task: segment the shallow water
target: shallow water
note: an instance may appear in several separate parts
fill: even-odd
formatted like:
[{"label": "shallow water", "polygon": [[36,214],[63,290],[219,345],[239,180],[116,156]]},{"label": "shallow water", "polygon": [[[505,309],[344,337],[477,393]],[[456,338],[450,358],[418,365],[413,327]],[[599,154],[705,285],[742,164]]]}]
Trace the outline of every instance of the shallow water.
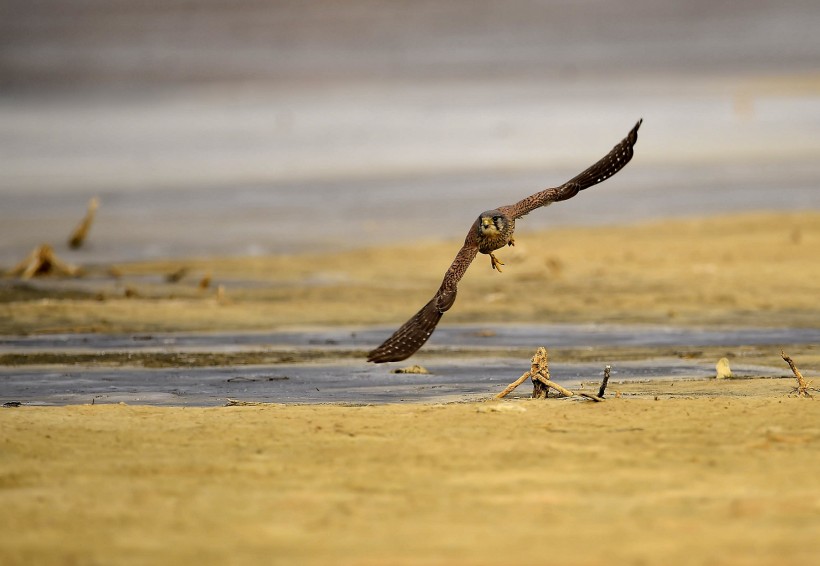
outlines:
[{"label": "shallow water", "polygon": [[[544,346],[552,348],[697,346],[820,343],[820,329],[804,328],[689,328],[651,325],[579,324],[492,324],[492,331],[483,326],[465,325],[441,325],[422,350],[454,347],[471,350],[491,348],[526,348]],[[272,332],[210,333],[165,333],[122,335],[90,334],[64,334],[33,336],[0,336],[0,353],[30,352],[131,351],[204,352],[222,353],[258,349],[300,349],[347,350],[372,349],[393,332],[393,327],[373,328],[341,328]]]},{"label": "shallow water", "polygon": [[[529,368],[527,358],[503,356],[503,348],[520,349],[546,345],[552,348],[645,347],[819,343],[820,329],[691,329],[654,326],[590,325],[500,325],[488,336],[477,326],[446,326],[438,329],[426,349],[437,352],[470,352],[470,356],[446,355],[423,361],[430,374],[391,374],[393,368],[413,364],[413,359],[397,364],[375,365],[349,355],[372,347],[388,334],[390,329],[331,329],[262,333],[115,335],[72,335],[9,337],[0,338],[0,354],[65,353],[68,357],[82,353],[134,353],[135,365],[112,367],[69,365],[0,367],[0,402],[17,401],[27,404],[58,404],[123,402],[156,405],[193,406],[224,405],[228,399],[280,403],[382,403],[408,401],[447,402],[493,396]],[[136,367],[136,356],[154,353],[235,353],[284,350],[330,352],[330,360],[258,365],[152,368]],[[671,358],[619,361],[612,364],[612,384],[627,380],[707,378],[715,375],[714,363]],[[604,364],[596,362],[551,363],[552,379],[573,389],[583,382],[600,382]],[[755,365],[732,364],[735,376],[782,375],[782,369]],[[519,395],[529,395],[530,385],[523,385]]]},{"label": "shallow water", "polygon": [[[178,406],[200,406],[223,405],[230,399],[246,401],[280,403],[384,403],[408,401],[440,402],[474,400],[495,395],[529,368],[522,360],[506,359],[456,360],[448,359],[425,365],[431,374],[392,374],[387,367],[355,362],[346,362],[320,365],[306,364],[178,369],[167,369],[76,367],[56,369],[50,368],[0,368],[1,402],[17,401],[29,404],[127,403]],[[714,365],[675,359],[618,362],[612,367],[611,385],[628,380],[703,378],[715,376]],[[571,388],[577,388],[582,381],[600,382],[603,366],[599,363],[557,363],[551,365],[552,380]],[[761,366],[743,365],[732,368],[736,376],[780,375],[782,371]],[[532,387],[524,383],[513,396],[528,396]]]}]

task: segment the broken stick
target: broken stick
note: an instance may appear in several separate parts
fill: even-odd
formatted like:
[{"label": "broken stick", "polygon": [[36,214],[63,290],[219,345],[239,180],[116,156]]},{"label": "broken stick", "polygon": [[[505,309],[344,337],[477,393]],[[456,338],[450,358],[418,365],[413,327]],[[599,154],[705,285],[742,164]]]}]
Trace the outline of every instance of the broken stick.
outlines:
[{"label": "broken stick", "polygon": [[556,383],[555,383],[539,374],[533,377],[533,381],[536,381],[544,385],[547,389],[551,387],[566,397],[571,397],[575,395],[573,392],[567,389]]},{"label": "broken stick", "polygon": [[526,371],[522,376],[512,383],[506,387],[503,391],[496,395],[496,398],[503,398],[505,397],[520,385],[526,381],[531,375],[530,371]]},{"label": "broken stick", "polygon": [[604,371],[604,375],[599,390],[597,397],[602,398],[604,397],[606,388],[610,377],[611,366],[606,364]]}]

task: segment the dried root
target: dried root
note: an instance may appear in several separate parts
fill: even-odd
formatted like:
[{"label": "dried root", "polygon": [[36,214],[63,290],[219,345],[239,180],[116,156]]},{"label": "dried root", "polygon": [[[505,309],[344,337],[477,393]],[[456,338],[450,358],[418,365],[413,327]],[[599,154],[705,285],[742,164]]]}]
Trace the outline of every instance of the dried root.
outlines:
[{"label": "dried root", "polygon": [[533,383],[533,389],[532,398],[545,398],[549,397],[549,388],[552,383],[550,380],[548,352],[544,347],[539,347],[531,360],[530,376]]},{"label": "dried root", "polygon": [[796,393],[798,397],[804,397],[813,398],[813,395],[809,391],[811,382],[806,380],[802,375],[791,358],[785,354],[785,352],[781,350],[781,356],[783,359],[789,366],[796,378],[798,385],[797,387],[793,389],[792,393]]}]

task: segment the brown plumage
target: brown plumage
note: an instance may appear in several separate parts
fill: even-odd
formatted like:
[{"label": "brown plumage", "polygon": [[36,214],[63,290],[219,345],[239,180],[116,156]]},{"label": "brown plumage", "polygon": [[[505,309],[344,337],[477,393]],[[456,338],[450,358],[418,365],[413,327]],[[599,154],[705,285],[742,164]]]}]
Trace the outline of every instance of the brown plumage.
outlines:
[{"label": "brown plumage", "polygon": [[580,191],[606,180],[624,167],[631,159],[642,120],[639,120],[626,137],[599,161],[572,179],[557,187],[547,189],[525,198],[514,204],[483,212],[472,225],[461,248],[447,271],[437,292],[427,304],[377,348],[369,353],[368,361],[379,363],[404,360],[415,353],[430,337],[443,314],[452,307],[456,297],[458,283],[479,251],[490,256],[492,268],[502,271],[499,266],[503,265],[492,252],[507,245],[514,245],[515,220],[538,208],[573,197]]}]

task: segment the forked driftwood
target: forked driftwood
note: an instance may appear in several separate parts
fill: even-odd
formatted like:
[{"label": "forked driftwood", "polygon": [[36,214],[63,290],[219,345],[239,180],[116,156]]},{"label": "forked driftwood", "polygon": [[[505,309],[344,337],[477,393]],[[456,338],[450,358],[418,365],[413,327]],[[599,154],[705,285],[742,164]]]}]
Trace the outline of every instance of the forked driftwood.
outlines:
[{"label": "forked driftwood", "polygon": [[592,394],[584,393],[575,393],[550,380],[548,361],[549,363],[547,349],[539,346],[531,360],[531,368],[515,381],[506,387],[503,391],[496,395],[496,399],[505,397],[528,379],[532,379],[533,385],[532,398],[545,398],[549,396],[549,389],[552,388],[559,392],[562,396],[567,397],[580,396],[597,402],[603,401],[602,394],[605,389],[609,374],[609,366],[606,367],[604,381],[597,396]]},{"label": "forked driftwood", "polygon": [[781,349],[781,357],[789,366],[796,378],[798,385],[792,392],[797,394],[798,397],[804,397],[813,398],[813,395],[809,391],[811,382],[806,380],[802,375],[791,358]]},{"label": "forked driftwood", "polygon": [[74,230],[70,236],[68,242],[69,247],[73,249],[78,249],[84,244],[94,219],[96,211],[99,205],[99,200],[96,196],[89,200],[86,215]]},{"label": "forked driftwood", "polygon": [[60,275],[73,277],[79,275],[80,269],[74,265],[68,264],[59,259],[54,252],[51,246],[47,244],[42,244],[34,249],[29,255],[9,272],[9,275],[16,276],[24,280],[29,279],[35,276],[48,275]]},{"label": "forked driftwood", "polygon": [[547,350],[539,346],[531,360],[531,366],[530,370],[526,372],[519,378],[508,386],[495,397],[498,398],[503,398],[528,379],[532,379],[534,387],[533,397],[536,396],[537,391],[545,391],[546,386],[535,378],[534,376],[540,375],[548,380],[549,376],[548,363],[548,357]]}]

